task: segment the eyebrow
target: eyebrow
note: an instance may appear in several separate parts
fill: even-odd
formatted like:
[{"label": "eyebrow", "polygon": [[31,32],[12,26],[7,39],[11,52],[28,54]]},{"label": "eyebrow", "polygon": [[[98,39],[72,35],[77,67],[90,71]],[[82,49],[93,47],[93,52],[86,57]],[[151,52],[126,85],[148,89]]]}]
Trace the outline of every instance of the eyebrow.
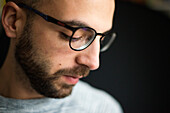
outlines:
[{"label": "eyebrow", "polygon": [[61,21],[67,24],[68,25],[82,27],[91,27],[89,25],[83,22],[81,22],[77,20],[74,20],[70,21]]},{"label": "eyebrow", "polygon": [[[88,24],[77,20],[73,20],[71,21],[61,21],[63,22],[67,24],[67,25],[81,27],[90,27]],[[103,34],[107,34],[111,32],[112,30],[112,28],[104,32],[103,33]]]}]

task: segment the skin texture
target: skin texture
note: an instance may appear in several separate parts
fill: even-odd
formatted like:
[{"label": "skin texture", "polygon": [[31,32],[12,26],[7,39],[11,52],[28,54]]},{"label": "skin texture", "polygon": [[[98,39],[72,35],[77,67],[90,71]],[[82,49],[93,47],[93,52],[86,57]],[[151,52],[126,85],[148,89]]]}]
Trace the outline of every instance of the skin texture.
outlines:
[{"label": "skin texture", "polygon": [[[21,99],[41,98],[43,97],[62,98],[67,96],[71,94],[72,88],[75,84],[71,84],[64,75],[80,78],[83,76],[86,77],[90,70],[95,70],[99,67],[100,37],[97,37],[91,45],[86,49],[82,51],[75,51],[71,50],[67,41],[63,40],[60,32],[64,29],[52,23],[48,23],[40,17],[36,15],[32,18],[27,17],[25,11],[12,2],[8,2],[5,6],[3,10],[2,17],[2,23],[5,30],[6,34],[11,40],[9,51],[7,57],[3,66],[0,70],[0,94],[6,97]],[[59,20],[69,23],[80,23],[93,28],[98,32],[102,33],[110,29],[111,29],[114,9],[114,0],[51,0],[48,3],[44,2],[37,9],[44,13],[49,15]]]}]

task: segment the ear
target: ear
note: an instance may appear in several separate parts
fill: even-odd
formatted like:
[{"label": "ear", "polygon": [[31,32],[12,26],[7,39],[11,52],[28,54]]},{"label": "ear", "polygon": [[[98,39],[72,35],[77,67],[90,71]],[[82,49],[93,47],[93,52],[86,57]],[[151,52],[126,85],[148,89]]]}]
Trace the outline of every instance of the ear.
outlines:
[{"label": "ear", "polygon": [[19,30],[16,30],[21,28],[19,27],[21,27],[23,23],[23,19],[22,19],[23,17],[21,8],[20,8],[13,2],[7,2],[3,9],[2,14],[2,24],[6,33],[6,35],[10,38],[16,38],[17,36],[17,31]]}]

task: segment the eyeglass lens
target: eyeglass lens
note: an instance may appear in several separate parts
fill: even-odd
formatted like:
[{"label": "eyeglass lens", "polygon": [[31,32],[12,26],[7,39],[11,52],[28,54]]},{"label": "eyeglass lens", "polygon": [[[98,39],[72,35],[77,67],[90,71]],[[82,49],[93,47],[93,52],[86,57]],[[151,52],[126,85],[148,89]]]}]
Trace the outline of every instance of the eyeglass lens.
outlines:
[{"label": "eyeglass lens", "polygon": [[[73,49],[78,50],[82,50],[86,48],[92,43],[96,36],[96,31],[92,29],[88,28],[84,27],[86,28],[80,28],[75,31],[70,41],[70,45]],[[106,35],[107,36],[101,38],[100,42],[101,44],[100,51],[103,52],[107,50],[111,45],[112,43],[115,39],[116,35],[115,33],[110,33],[112,34]]]},{"label": "eyeglass lens", "polygon": [[84,49],[90,45],[93,41],[95,37],[96,34],[95,31],[89,28],[78,28],[80,29],[76,30],[71,39],[71,46],[73,49],[80,50]]},{"label": "eyeglass lens", "polygon": [[101,47],[100,52],[103,52],[107,50],[111,45],[114,41],[116,37],[116,33],[111,33],[107,35],[101,40],[101,45],[100,49]]}]

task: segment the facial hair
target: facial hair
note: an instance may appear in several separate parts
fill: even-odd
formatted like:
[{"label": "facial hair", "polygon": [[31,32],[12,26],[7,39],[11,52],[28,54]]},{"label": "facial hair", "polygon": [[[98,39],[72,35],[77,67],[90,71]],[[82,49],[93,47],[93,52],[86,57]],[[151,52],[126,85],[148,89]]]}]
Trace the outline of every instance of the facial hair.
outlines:
[{"label": "facial hair", "polygon": [[61,69],[54,73],[55,74],[50,75],[49,72],[52,66],[52,64],[50,60],[45,57],[45,55],[42,55],[40,51],[33,45],[33,38],[36,38],[32,35],[33,33],[31,27],[32,23],[29,21],[27,21],[22,33],[20,37],[19,38],[17,45],[16,43],[15,56],[16,60],[20,66],[23,71],[25,75],[25,77],[27,77],[32,88],[38,93],[46,97],[57,98],[63,98],[71,94],[72,90],[72,89],[74,85],[70,85],[62,82],[61,80],[61,76],[64,75],[81,75],[85,77],[86,76],[89,74],[89,69],[87,66],[83,65],[75,67],[68,69]]}]

